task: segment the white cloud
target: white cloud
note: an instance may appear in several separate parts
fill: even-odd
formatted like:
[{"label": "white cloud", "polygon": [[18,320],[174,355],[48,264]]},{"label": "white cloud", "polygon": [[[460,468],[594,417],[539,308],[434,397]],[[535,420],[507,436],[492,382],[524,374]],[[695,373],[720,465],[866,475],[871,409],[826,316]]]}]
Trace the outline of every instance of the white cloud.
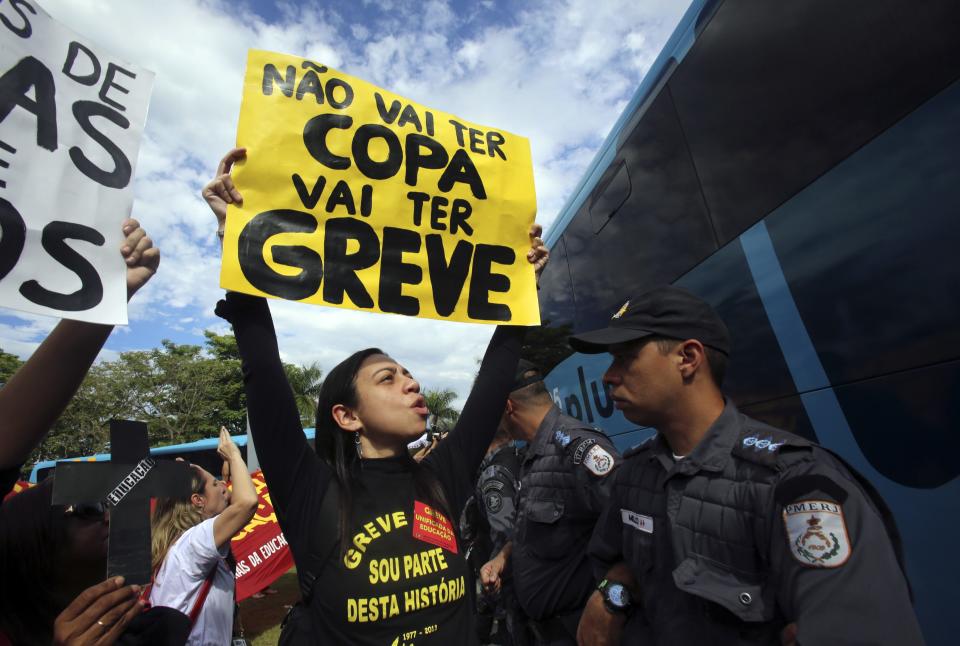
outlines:
[{"label": "white cloud", "polygon": [[[131,303],[131,325],[226,330],[211,312],[222,291],[218,286],[219,249],[213,236],[214,220],[198,193],[224,152],[234,145],[247,48],[260,48],[306,56],[468,120],[496,126],[531,139],[541,223],[551,223],[686,7],[674,0],[568,0],[564,2],[484,3],[465,12],[441,0],[421,3],[385,0],[302,6],[283,2],[268,21],[242,4],[223,0],[124,0],[42,0],[47,12],[116,56],[157,73],[147,126],[138,162],[134,211],[163,252],[159,274]],[[452,387],[465,396],[492,328],[409,319],[273,302],[284,360],[300,363],[318,361],[326,371],[355,349],[381,344],[429,387]],[[16,322],[0,326],[0,347],[19,354],[29,353],[51,325],[21,316]]]}]

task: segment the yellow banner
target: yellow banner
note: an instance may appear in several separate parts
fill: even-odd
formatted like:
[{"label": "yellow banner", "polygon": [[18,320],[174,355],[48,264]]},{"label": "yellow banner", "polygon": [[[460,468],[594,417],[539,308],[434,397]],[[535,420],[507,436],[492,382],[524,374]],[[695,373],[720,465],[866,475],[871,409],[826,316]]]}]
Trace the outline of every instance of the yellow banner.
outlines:
[{"label": "yellow banner", "polygon": [[356,78],[305,59],[264,51],[249,51],[236,144],[247,148],[247,159],[235,167],[233,178],[244,199],[242,207],[228,207],[220,285],[228,290],[324,305],[457,321],[538,325],[539,313],[533,268],[525,259],[529,246],[528,233],[536,208],[529,140],[504,131],[480,126],[418,104]]}]

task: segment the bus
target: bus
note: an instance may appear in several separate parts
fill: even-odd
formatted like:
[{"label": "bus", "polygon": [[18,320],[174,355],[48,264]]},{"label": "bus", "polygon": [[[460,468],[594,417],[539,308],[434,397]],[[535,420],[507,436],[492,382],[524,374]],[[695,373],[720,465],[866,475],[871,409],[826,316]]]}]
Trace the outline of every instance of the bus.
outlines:
[{"label": "bus", "polygon": [[[543,340],[602,327],[630,296],[662,283],[684,287],[712,304],[728,324],[734,341],[724,390],[744,413],[807,437],[839,453],[877,487],[893,510],[905,542],[907,566],[925,639],[931,644],[955,643],[952,616],[960,563],[955,545],[960,531],[960,267],[956,256],[960,234],[960,4],[954,0],[846,2],[835,1],[695,0],[636,92],[546,236],[553,257],[540,282]],[[613,406],[601,381],[609,356],[572,354],[568,347],[545,366],[547,384],[562,411],[602,427],[621,450],[635,445],[655,431],[632,426]]]},{"label": "bus", "polygon": [[[151,456],[171,460],[180,458],[204,468],[216,477],[220,477],[223,461],[217,453],[219,438],[215,437],[198,440],[193,442],[158,447],[149,449]],[[32,485],[41,482],[53,473],[58,461],[49,460],[36,463],[32,469],[28,480]],[[232,436],[233,440],[237,445],[245,462],[249,464],[247,452],[248,434]],[[112,456],[108,453],[82,457],[72,458],[63,461],[109,461]],[[312,448],[314,442],[315,428],[305,428],[304,433]]]}]

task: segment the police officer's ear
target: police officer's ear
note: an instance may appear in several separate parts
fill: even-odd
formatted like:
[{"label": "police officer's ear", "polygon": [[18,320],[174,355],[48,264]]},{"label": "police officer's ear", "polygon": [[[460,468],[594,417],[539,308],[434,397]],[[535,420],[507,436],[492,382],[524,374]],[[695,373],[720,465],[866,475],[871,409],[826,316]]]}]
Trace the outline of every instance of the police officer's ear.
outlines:
[{"label": "police officer's ear", "polygon": [[678,344],[674,349],[673,355],[678,359],[678,368],[685,383],[693,379],[697,372],[702,369],[706,369],[707,364],[705,356],[705,350],[703,344],[699,341],[695,339],[688,339]]},{"label": "police officer's ear", "polygon": [[516,409],[514,402],[508,396],[505,405],[503,417],[507,418],[511,417],[514,413]]}]

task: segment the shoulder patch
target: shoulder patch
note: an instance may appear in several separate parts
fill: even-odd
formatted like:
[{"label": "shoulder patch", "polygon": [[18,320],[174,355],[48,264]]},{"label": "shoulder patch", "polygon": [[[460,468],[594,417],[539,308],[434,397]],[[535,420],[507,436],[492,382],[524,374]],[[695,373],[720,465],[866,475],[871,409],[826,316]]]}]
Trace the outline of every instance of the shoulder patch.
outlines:
[{"label": "shoulder patch", "polygon": [[583,465],[592,473],[597,476],[604,477],[612,471],[615,463],[614,457],[599,444],[593,444],[587,451],[583,459]]},{"label": "shoulder patch", "polygon": [[834,568],[842,566],[850,557],[852,549],[841,504],[822,500],[802,500],[783,506],[783,519],[788,549],[795,560],[807,567],[822,568]]},{"label": "shoulder patch", "polygon": [[591,446],[595,445],[597,441],[592,438],[583,438],[574,447],[572,453],[574,464],[580,464],[583,462],[586,452]]},{"label": "shoulder patch", "polygon": [[497,513],[503,508],[503,495],[498,491],[486,491],[483,496],[484,504],[489,513]]}]

